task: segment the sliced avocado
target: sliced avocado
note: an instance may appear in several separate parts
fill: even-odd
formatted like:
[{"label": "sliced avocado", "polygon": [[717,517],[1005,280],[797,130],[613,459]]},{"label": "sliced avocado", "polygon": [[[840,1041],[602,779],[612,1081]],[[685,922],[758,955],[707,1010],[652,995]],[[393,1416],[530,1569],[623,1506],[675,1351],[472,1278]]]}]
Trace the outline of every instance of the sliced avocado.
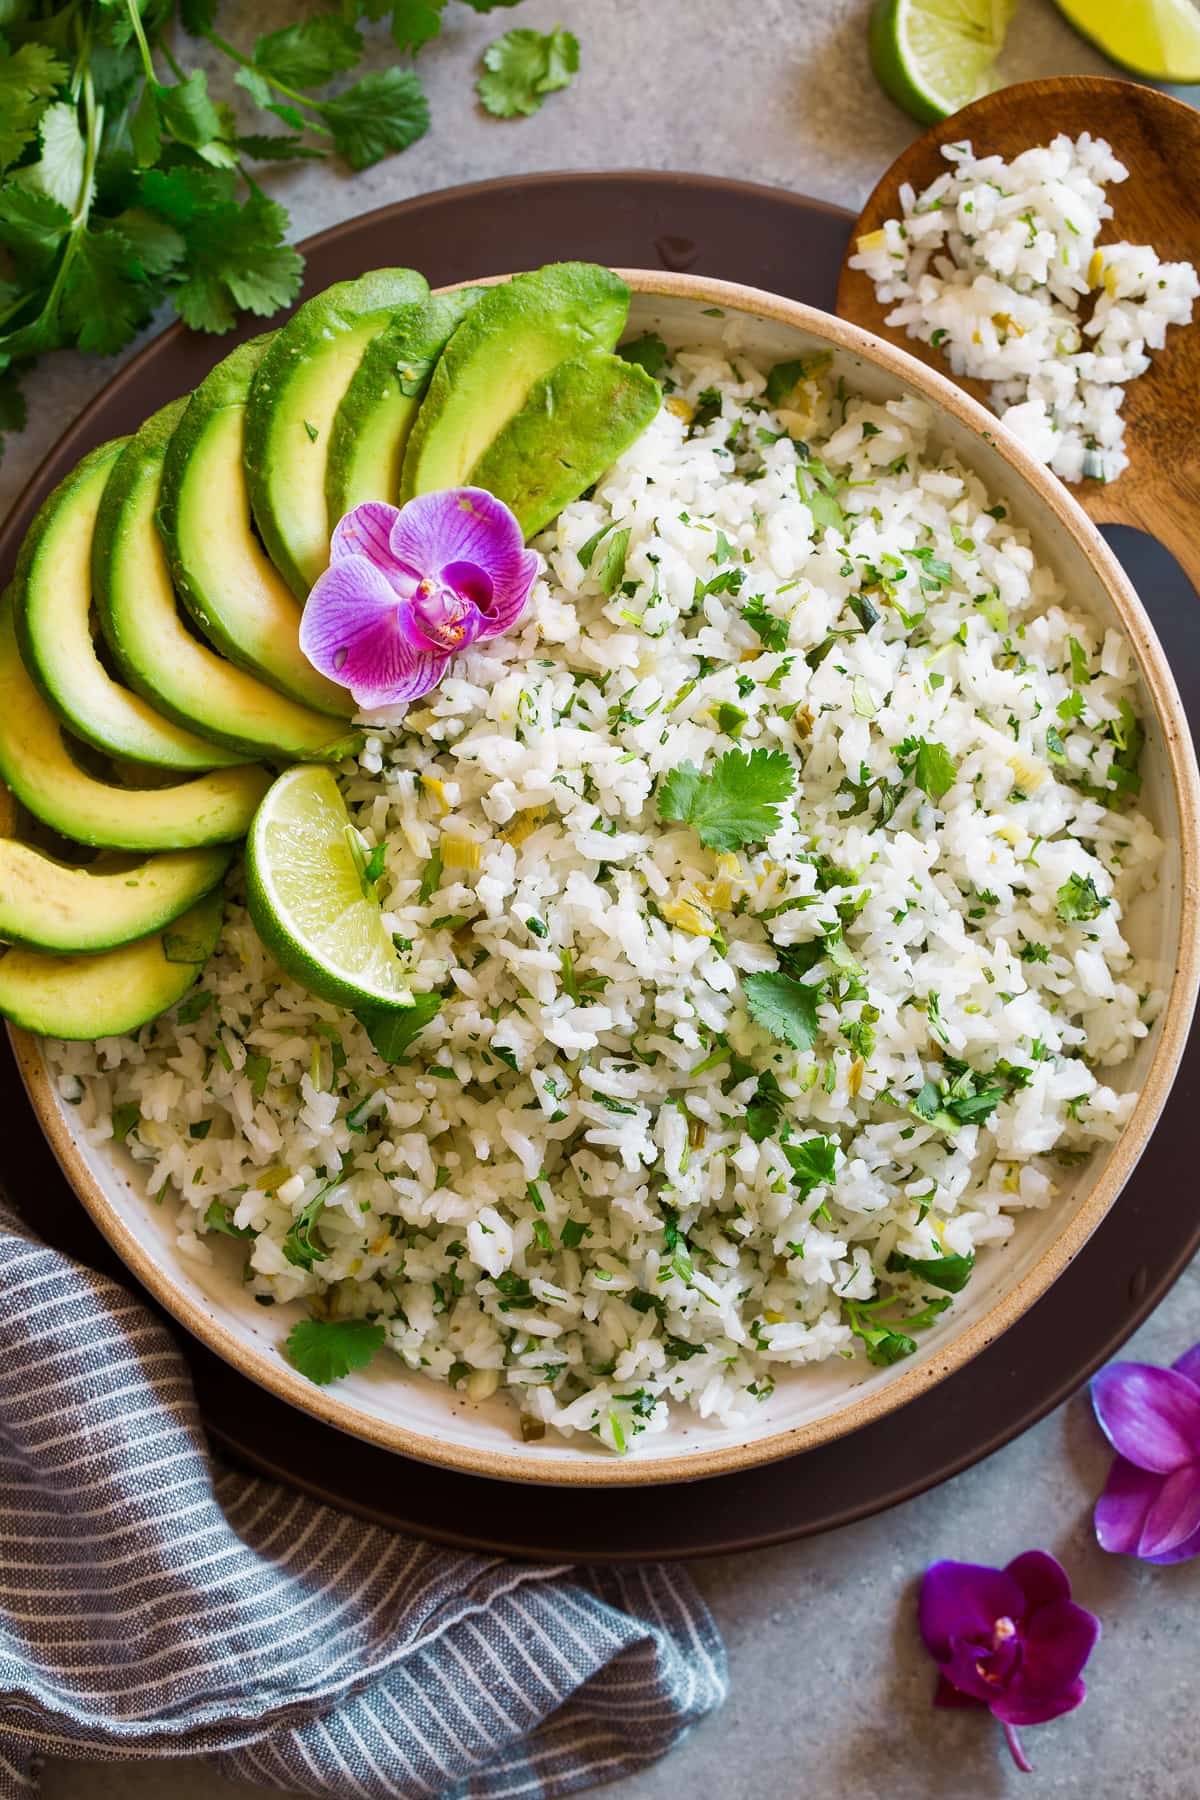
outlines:
[{"label": "sliced avocado", "polygon": [[270,340],[269,334],[242,345],[220,363],[193,393],[170,439],[165,458],[157,519],[180,598],[196,624],[218,651],[289,696],[321,712],[345,718],[355,710],[348,692],[313,669],[299,646],[300,608],[292,591],[267,556],[252,527],[249,493],[242,468],[245,410],[251,383]]},{"label": "sliced avocado", "polygon": [[259,800],[271,784],[271,776],[256,764],[215,771],[172,786],[142,789],[118,787],[92,777],[72,758],[62,729],[22,665],[15,635],[10,595],[0,605],[0,776],[29,811],[63,836],[85,844],[135,850],[179,849],[233,841],[245,835]]},{"label": "sliced avocado", "polygon": [[242,754],[288,760],[340,760],[362,742],[345,724],[297,703],[221,657],[189,631],[180,616],[165,553],[155,522],[164,456],[185,402],[178,402],[154,415],[126,445],[111,475],[99,509],[93,541],[93,589],[101,625],[116,662],[130,684],[149,697],[170,717],[199,728]]},{"label": "sliced avocado", "polygon": [[194,982],[218,942],[223,918],[224,893],[217,887],[164,930],[96,955],[59,955],[21,948],[0,955],[0,1012],[29,1031],[64,1039],[91,1040],[130,1033],[179,1001]]},{"label": "sliced avocado", "polygon": [[467,287],[447,294],[432,295],[424,305],[399,312],[392,323],[369,344],[338,407],[332,427],[325,476],[327,519],[330,532],[346,512],[368,500],[398,503],[402,465],[407,438],[439,356],[451,334],[485,290]]},{"label": "sliced avocado", "polygon": [[408,269],[385,269],[369,273],[354,281],[335,284],[309,301],[275,335],[254,376],[246,413],[244,460],[254,517],[271,559],[301,600],[328,563],[329,535],[326,524],[324,485],[331,430],[337,408],[369,343],[385,329],[396,312],[424,302],[430,292],[423,277]]},{"label": "sliced avocado", "polygon": [[605,353],[566,361],[535,383],[524,406],[499,433],[469,475],[469,484],[488,490],[512,508],[527,539],[539,532],[568,504],[596,482],[656,416],[662,395],[657,382],[638,366]]},{"label": "sliced avocado", "polygon": [[534,384],[561,362],[594,351],[612,351],[624,328],[631,296],[626,283],[605,267],[582,263],[553,264],[488,289],[451,337],[436,367],[408,440],[402,473],[401,498],[463,485],[493,440],[526,401]]},{"label": "sliced avocado", "polygon": [[72,953],[103,951],[139,939],[171,922],[220,882],[233,858],[228,847],[170,852],[135,863],[121,855],[102,855],[92,866],[71,867],[18,840],[0,839],[0,940],[46,951]]},{"label": "sliced avocado", "polygon": [[98,659],[92,635],[91,545],[96,517],[108,478],[127,440],[113,440],[87,455],[46,499],[24,538],[14,578],[13,599],[23,659],[48,702],[74,733],[106,753],[165,768],[191,771],[235,764],[246,759],[160,716],[146,699],[115,682]]}]

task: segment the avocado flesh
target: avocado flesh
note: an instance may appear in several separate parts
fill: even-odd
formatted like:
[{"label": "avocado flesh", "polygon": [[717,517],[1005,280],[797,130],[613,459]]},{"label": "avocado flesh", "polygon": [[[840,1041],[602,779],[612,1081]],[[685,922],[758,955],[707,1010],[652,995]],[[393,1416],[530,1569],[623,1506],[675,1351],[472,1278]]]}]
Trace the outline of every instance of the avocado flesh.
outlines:
[{"label": "avocado flesh", "polygon": [[91,1040],[130,1033],[179,1001],[190,988],[218,942],[225,900],[219,886],[164,929],[129,944],[93,955],[61,955],[21,948],[0,955],[0,1012],[29,1031],[62,1039]]},{"label": "avocado flesh", "polygon": [[409,435],[438,358],[451,334],[485,290],[468,288],[431,296],[425,305],[402,312],[367,348],[337,409],[331,432],[325,478],[327,520],[330,533],[344,514],[366,501],[398,502],[404,454]]},{"label": "avocado flesh", "polygon": [[437,365],[407,443],[400,498],[462,486],[491,443],[526,402],[535,383],[563,361],[614,348],[624,328],[631,294],[625,283],[608,269],[592,264],[566,263],[549,265],[487,290],[451,337]]},{"label": "avocado flesh", "polygon": [[114,440],[87,455],[43,503],[23,542],[14,578],[13,601],[24,663],[53,709],[76,735],[108,754],[163,768],[192,771],[236,764],[244,758],[161,716],[141,694],[133,693],[111,678],[98,658],[92,636],[91,548],[95,522],[105,487],[126,440]]},{"label": "avocado flesh", "polygon": [[143,789],[118,787],[89,776],[70,755],[62,728],[45,703],[21,662],[14,629],[10,598],[0,601],[0,691],[5,697],[0,712],[0,775],[29,812],[65,837],[84,844],[132,850],[182,849],[233,841],[245,835],[257,805],[272,780],[266,769],[251,765],[215,771],[172,786]]},{"label": "avocado flesh", "polygon": [[595,484],[655,417],[662,397],[658,384],[643,369],[607,353],[566,361],[535,383],[523,408],[503,428],[471,472],[469,484],[486,489],[511,507],[527,540],[537,534],[569,503]]},{"label": "avocado flesh", "polygon": [[297,703],[221,657],[190,633],[180,616],[165,553],[155,521],[164,457],[182,403],[155,414],[128,443],[113,471],[101,503],[93,541],[93,589],[103,632],[116,662],[130,684],[154,700],[168,716],[198,728],[244,755],[289,760],[340,760],[362,741],[342,723]]},{"label": "avocado flesh", "polygon": [[103,859],[94,866],[72,868],[15,839],[0,840],[0,940],[45,951],[68,953],[99,952],[136,940],[170,923],[221,882],[233,853],[225,847],[168,852],[125,867],[105,868]]},{"label": "avocado flesh", "polygon": [[164,463],[157,520],[179,596],[193,620],[218,651],[296,701],[336,717],[349,718],[355,709],[349,693],[313,668],[299,646],[300,606],[255,536],[243,466],[245,411],[250,385],[270,339],[265,335],[239,347],[221,362],[193,393],[170,439]]},{"label": "avocado flesh", "polygon": [[410,269],[383,269],[331,287],[304,305],[274,337],[254,377],[246,412],[244,463],[255,522],[272,561],[301,600],[328,564],[329,536],[326,523],[325,474],[332,427],[339,404],[369,344],[387,327],[396,311],[425,301],[429,291],[424,278]]}]

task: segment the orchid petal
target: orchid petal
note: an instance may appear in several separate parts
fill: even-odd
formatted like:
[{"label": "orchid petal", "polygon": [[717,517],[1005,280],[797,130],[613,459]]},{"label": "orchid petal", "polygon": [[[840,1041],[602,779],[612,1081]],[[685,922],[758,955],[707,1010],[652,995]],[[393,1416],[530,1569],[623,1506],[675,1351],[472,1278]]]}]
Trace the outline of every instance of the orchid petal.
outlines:
[{"label": "orchid petal", "polygon": [[1070,1583],[1065,1571],[1054,1557],[1042,1550],[1032,1550],[1019,1556],[1007,1565],[1005,1573],[1013,1579],[1021,1589],[1025,1599],[1024,1615],[1027,1616],[1037,1609],[1060,1601],[1069,1600],[1071,1593]]},{"label": "orchid petal", "polygon": [[1118,1453],[1139,1467],[1158,1473],[1170,1473],[1200,1455],[1200,1387],[1176,1371],[1141,1364],[1117,1363],[1101,1371],[1092,1382],[1093,1405],[1101,1427]]},{"label": "orchid petal", "polygon": [[450,656],[413,642],[406,628],[407,611],[381,571],[364,557],[348,557],[327,569],[314,586],[300,621],[300,647],[316,669],[350,690],[359,708],[368,712],[417,697],[435,685]]},{"label": "orchid petal", "polygon": [[1002,1723],[1011,1726],[1028,1726],[1048,1722],[1077,1708],[1086,1696],[1086,1684],[1081,1680],[1076,1680],[1056,1696],[1040,1700],[1030,1700],[1019,1694],[1003,1694],[991,1703],[990,1709],[994,1717]]},{"label": "orchid petal", "polygon": [[1073,1601],[1061,1600],[1041,1608],[1027,1624],[1024,1634],[1024,1655],[1019,1675],[1010,1692],[1027,1701],[1040,1703],[1066,1691],[1082,1671],[1100,1636],[1100,1623],[1094,1615]]},{"label": "orchid petal", "polygon": [[1162,1477],[1140,1468],[1118,1455],[1113,1462],[1105,1488],[1096,1503],[1094,1518],[1096,1537],[1101,1548],[1111,1553],[1137,1555],[1146,1519],[1162,1484]]},{"label": "orchid petal", "polygon": [[420,574],[438,573],[457,563],[473,564],[490,576],[492,590],[489,602],[479,608],[487,624],[481,636],[494,636],[507,629],[523,610],[539,564],[536,553],[526,551],[518,522],[510,509],[493,495],[479,488],[461,488],[420,496],[408,502],[397,517],[391,531],[390,552],[396,564]]},{"label": "orchid petal", "polygon": [[1176,1360],[1172,1366],[1174,1370],[1200,1387],[1200,1342]]},{"label": "orchid petal", "polygon": [[923,1578],[919,1603],[919,1622],[923,1642],[937,1661],[944,1663],[950,1659],[954,1639],[973,1640],[990,1647],[996,1620],[1003,1617],[1020,1618],[1024,1610],[1024,1597],[1018,1584],[1005,1572],[983,1566],[945,1561],[933,1564]]},{"label": "orchid petal", "polygon": [[1137,1554],[1143,1557],[1160,1557],[1192,1537],[1200,1528],[1200,1464],[1192,1463],[1170,1474],[1162,1480],[1144,1523]]},{"label": "orchid petal", "polygon": [[952,1708],[956,1709],[984,1707],[988,1703],[974,1695],[965,1693],[954,1685],[944,1674],[940,1674],[934,1696],[933,1704],[940,1708]]},{"label": "orchid petal", "polygon": [[333,565],[352,556],[364,557],[389,579],[395,564],[390,548],[391,534],[400,515],[399,509],[383,502],[371,501],[356,506],[339,520],[332,534],[330,560]]},{"label": "orchid petal", "polygon": [[1200,1528],[1174,1547],[1161,1553],[1149,1554],[1141,1553],[1141,1559],[1156,1566],[1168,1566],[1192,1559],[1200,1555]]}]

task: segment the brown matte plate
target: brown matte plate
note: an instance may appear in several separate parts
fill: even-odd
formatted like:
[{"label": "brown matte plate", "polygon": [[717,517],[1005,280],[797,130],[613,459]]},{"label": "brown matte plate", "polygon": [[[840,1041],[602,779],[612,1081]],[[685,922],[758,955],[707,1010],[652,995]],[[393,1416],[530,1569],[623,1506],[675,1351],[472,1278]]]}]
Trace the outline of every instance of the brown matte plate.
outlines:
[{"label": "brown matte plate", "polygon": [[[1194,1115],[1200,1103],[1200,1029],[1194,1032],[1167,1109],[1137,1171],[1108,1218],[1048,1295],[974,1362],[901,1411],[804,1456],[679,1488],[540,1490],[433,1469],[341,1435],[262,1391],[179,1330],[208,1430],[227,1453],[349,1510],[425,1537],[525,1556],[587,1560],[715,1554],[816,1533],[883,1509],[957,1473],[1018,1434],[1070,1394],[1119,1347],[1179,1276],[1200,1242],[1200,1210],[1192,1206]],[[308,292],[386,262],[417,265],[435,285],[566,258],[693,271],[751,284],[831,309],[852,214],[787,192],[699,176],[629,172],[532,176],[448,190],[351,220],[308,244]],[[19,534],[43,496],[85,450],[135,427],[164,400],[195,385],[232,342],[169,331],[132,362],[84,413],[46,460],[5,528],[0,577],[7,579]],[[37,1127],[4,1041],[0,1069],[6,1131],[4,1183],[42,1235],[92,1265],[130,1279],[64,1181]],[[1194,732],[1200,722],[1200,604],[1176,565],[1157,545],[1129,530],[1112,530],[1110,536],[1166,646]]]}]

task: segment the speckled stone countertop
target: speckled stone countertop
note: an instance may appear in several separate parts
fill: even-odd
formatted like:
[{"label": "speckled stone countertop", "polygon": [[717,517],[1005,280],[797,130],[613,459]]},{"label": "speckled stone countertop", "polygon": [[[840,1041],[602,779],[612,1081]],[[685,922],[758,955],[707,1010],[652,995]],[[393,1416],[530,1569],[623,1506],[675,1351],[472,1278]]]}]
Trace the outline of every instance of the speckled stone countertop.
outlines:
[{"label": "speckled stone countertop", "polygon": [[[732,1698],[667,1761],[620,1786],[621,1800],[792,1800],[805,1793],[833,1800],[988,1800],[1028,1792],[1091,1800],[1197,1800],[1194,1674],[1200,1650],[1200,1563],[1162,1571],[1101,1555],[1091,1541],[1090,1508],[1108,1461],[1085,1398],[1079,1396],[1012,1445],[954,1481],[881,1517],[805,1544],[694,1565],[730,1648]],[[558,168],[691,169],[775,183],[855,207],[916,129],[879,94],[866,63],[866,0],[759,0],[754,7],[731,7],[728,0],[525,0],[519,13],[480,18],[463,6],[447,10],[445,36],[421,55],[435,121],[429,135],[405,154],[353,178],[312,164],[272,178],[300,236],[386,202],[483,176]],[[979,1714],[932,1711],[933,1671],[915,1636],[915,1585],[925,1564],[941,1556],[1000,1563],[1035,1543],[1068,1561],[1080,1600],[1101,1615],[1105,1632],[1087,1673],[1094,1697],[1074,1716],[1024,1734],[1037,1774],[1022,1778],[1009,1766],[997,1729]],[[528,121],[494,122],[475,107],[471,85],[481,47],[511,23],[546,28],[560,20],[578,32],[584,53],[577,83]],[[230,1787],[200,1761],[142,1766],[49,1764],[43,1781],[47,1800],[248,1800],[263,1789]],[[110,374],[112,365],[63,354],[28,381],[31,423],[0,465],[0,507],[8,504],[56,436]],[[1049,0],[1025,0],[1003,66],[1009,78],[1114,71],[1058,18]],[[1200,1336],[1200,1274],[1192,1269],[1133,1341],[1130,1354],[1167,1362]],[[226,0],[221,28],[238,43],[295,15],[288,0]]]}]

